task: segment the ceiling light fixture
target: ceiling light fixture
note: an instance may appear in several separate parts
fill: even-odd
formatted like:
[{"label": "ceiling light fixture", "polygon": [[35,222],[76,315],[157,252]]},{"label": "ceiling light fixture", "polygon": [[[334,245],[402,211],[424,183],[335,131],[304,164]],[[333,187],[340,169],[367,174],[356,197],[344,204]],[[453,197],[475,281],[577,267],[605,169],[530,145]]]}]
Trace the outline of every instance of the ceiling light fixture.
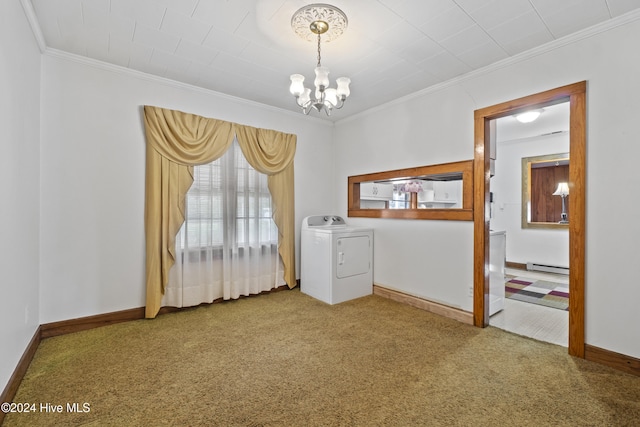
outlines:
[{"label": "ceiling light fixture", "polygon": [[531,110],[515,115],[516,120],[517,120],[522,123],[529,123],[534,121],[542,114],[543,110],[542,109],[538,109],[536,110]]},{"label": "ceiling light fixture", "polygon": [[291,20],[291,25],[294,31],[305,40],[312,41],[317,35],[317,65],[315,69],[316,77],[314,81],[315,89],[314,98],[311,97],[311,89],[304,87],[304,76],[300,74],[293,74],[289,77],[291,81],[290,90],[291,94],[295,96],[297,105],[301,107],[304,113],[308,115],[313,107],[319,112],[323,110],[329,117],[332,109],[341,109],[350,93],[349,85],[351,82],[349,78],[343,77],[336,79],[337,88],[330,88],[329,69],[321,65],[321,36],[324,35],[327,42],[331,41],[342,35],[348,24],[347,16],[339,9],[333,6],[325,4],[313,4],[303,7],[294,13]]}]

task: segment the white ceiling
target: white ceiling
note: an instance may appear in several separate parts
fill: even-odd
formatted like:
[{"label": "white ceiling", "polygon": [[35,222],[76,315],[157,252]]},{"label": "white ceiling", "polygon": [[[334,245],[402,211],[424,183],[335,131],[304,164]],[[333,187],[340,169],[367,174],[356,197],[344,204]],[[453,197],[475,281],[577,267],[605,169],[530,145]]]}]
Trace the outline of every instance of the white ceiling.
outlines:
[{"label": "white ceiling", "polygon": [[499,144],[522,141],[527,139],[560,132],[569,132],[570,118],[570,105],[568,101],[560,104],[544,107],[541,115],[535,121],[528,123],[521,123],[516,120],[514,116],[508,116],[497,119],[496,128],[496,142]]},{"label": "white ceiling", "polygon": [[[300,39],[290,27],[291,17],[296,10],[312,2],[296,0],[22,0],[32,4],[47,48],[63,51],[284,109],[299,111],[288,90],[290,74],[301,73],[312,83],[317,52],[315,44]],[[330,0],[331,4],[343,10],[348,17],[349,26],[342,37],[322,46],[322,64],[330,68],[332,81],[343,75],[352,78],[351,95],[343,109],[333,113],[331,120],[340,119],[378,105],[424,89],[629,12],[640,7],[639,0]]]}]

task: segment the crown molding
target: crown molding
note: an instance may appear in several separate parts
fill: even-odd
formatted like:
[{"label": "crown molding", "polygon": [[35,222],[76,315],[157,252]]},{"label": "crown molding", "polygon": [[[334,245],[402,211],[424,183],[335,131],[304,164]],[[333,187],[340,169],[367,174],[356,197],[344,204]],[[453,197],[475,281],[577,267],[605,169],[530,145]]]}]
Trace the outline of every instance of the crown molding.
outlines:
[{"label": "crown molding", "polygon": [[336,122],[336,125],[345,123],[407,101],[413,99],[451,87],[455,86],[478,77],[527,60],[605,32],[638,20],[640,19],[640,8],[633,11],[600,23],[523,52],[473,71],[437,84],[428,87],[424,89],[361,112],[340,120]]},{"label": "crown molding", "polygon": [[41,53],[44,53],[46,49],[46,43],[33,7],[31,0],[20,0],[22,6],[26,17],[31,27],[32,31]]},{"label": "crown molding", "polygon": [[[221,98],[225,99],[229,101],[261,109],[288,115],[300,119],[300,114],[293,111],[250,100],[194,85],[151,74],[79,55],[48,47],[44,50],[43,55],[72,62],[106,71],[107,71],[166,86]],[[304,119],[333,127],[333,122],[314,117],[304,116]]]},{"label": "crown molding", "polygon": [[[202,87],[180,82],[167,78],[154,75],[98,60],[48,47],[43,34],[31,0],[20,0],[26,17],[31,27],[35,39],[42,54],[48,56],[73,62],[103,70],[125,75],[175,88],[197,92],[211,96],[211,95],[223,98],[230,101],[287,115],[300,119],[300,113],[249,100],[208,89]],[[304,116],[305,120],[332,127],[334,126],[333,122],[314,117]]]},{"label": "crown molding", "polygon": [[[424,89],[352,115],[343,119],[332,121],[304,115],[304,119],[332,126],[348,122],[404,102],[457,85],[464,82],[509,66],[552,51],[635,21],[640,20],[640,9],[635,10],[579,31],[481,68]],[[276,112],[282,113],[300,118],[300,114],[293,111],[226,94],[212,90],[139,71],[47,47],[46,43],[34,10],[31,0],[20,0],[34,36],[42,54],[69,60],[98,68],[132,76],[141,79],[169,86],[221,97],[233,101]]]}]

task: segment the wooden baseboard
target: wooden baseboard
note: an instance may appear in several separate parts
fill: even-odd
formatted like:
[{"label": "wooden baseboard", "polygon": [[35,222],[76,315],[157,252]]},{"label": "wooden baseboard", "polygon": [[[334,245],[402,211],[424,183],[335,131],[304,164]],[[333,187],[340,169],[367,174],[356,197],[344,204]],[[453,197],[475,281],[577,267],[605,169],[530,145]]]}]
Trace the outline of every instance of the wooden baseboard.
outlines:
[{"label": "wooden baseboard", "polygon": [[506,261],[505,263],[505,267],[508,268],[523,270],[527,270],[527,264],[518,263]]},{"label": "wooden baseboard", "polygon": [[437,303],[418,297],[377,285],[373,284],[373,293],[380,296],[427,311],[471,325],[473,325],[473,313],[468,312]]},{"label": "wooden baseboard", "polygon": [[[14,371],[0,397],[0,403],[7,402],[12,402],[15,396],[21,382],[33,358],[41,340],[41,327],[39,326],[36,330],[32,338],[26,348]],[[0,411],[0,425],[2,425],[4,420],[5,414],[4,412]]]},{"label": "wooden baseboard", "polygon": [[[40,326],[42,339],[56,336],[95,328],[128,321],[143,319],[145,318],[145,307],[140,307],[131,309],[85,317],[44,324]],[[161,307],[157,315],[159,315],[192,309],[199,306],[179,308],[173,307]],[[259,293],[261,294],[290,289],[285,285],[266,291]],[[212,304],[223,302],[222,297],[212,302]],[[248,296],[242,296],[239,298],[245,298]],[[206,302],[200,305],[208,305]]]},{"label": "wooden baseboard", "polygon": [[112,324],[134,320],[143,319],[145,314],[144,307],[125,310],[80,318],[48,323],[41,325],[41,338],[46,338],[95,328]]},{"label": "wooden baseboard", "polygon": [[638,376],[640,376],[640,359],[597,347],[585,344],[585,359],[597,363]]}]

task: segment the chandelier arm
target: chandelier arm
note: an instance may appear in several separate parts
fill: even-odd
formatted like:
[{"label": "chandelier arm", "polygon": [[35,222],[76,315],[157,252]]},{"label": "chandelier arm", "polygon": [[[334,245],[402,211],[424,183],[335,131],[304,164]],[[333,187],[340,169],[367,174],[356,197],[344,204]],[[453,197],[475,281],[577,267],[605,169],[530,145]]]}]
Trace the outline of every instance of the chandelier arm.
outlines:
[{"label": "chandelier arm", "polygon": [[305,103],[304,104],[300,102],[300,98],[301,97],[297,96],[295,102],[296,100],[296,105],[300,107],[304,110],[306,110],[305,114],[308,114],[310,110],[310,106],[313,105],[313,100],[310,100]]},{"label": "chandelier arm", "polygon": [[296,103],[299,107],[303,108],[309,103],[305,104],[301,103],[299,99],[299,97],[296,98]]},{"label": "chandelier arm", "polygon": [[309,115],[310,112],[313,106],[313,103],[309,102],[304,106],[302,106],[302,110],[305,115]]}]

